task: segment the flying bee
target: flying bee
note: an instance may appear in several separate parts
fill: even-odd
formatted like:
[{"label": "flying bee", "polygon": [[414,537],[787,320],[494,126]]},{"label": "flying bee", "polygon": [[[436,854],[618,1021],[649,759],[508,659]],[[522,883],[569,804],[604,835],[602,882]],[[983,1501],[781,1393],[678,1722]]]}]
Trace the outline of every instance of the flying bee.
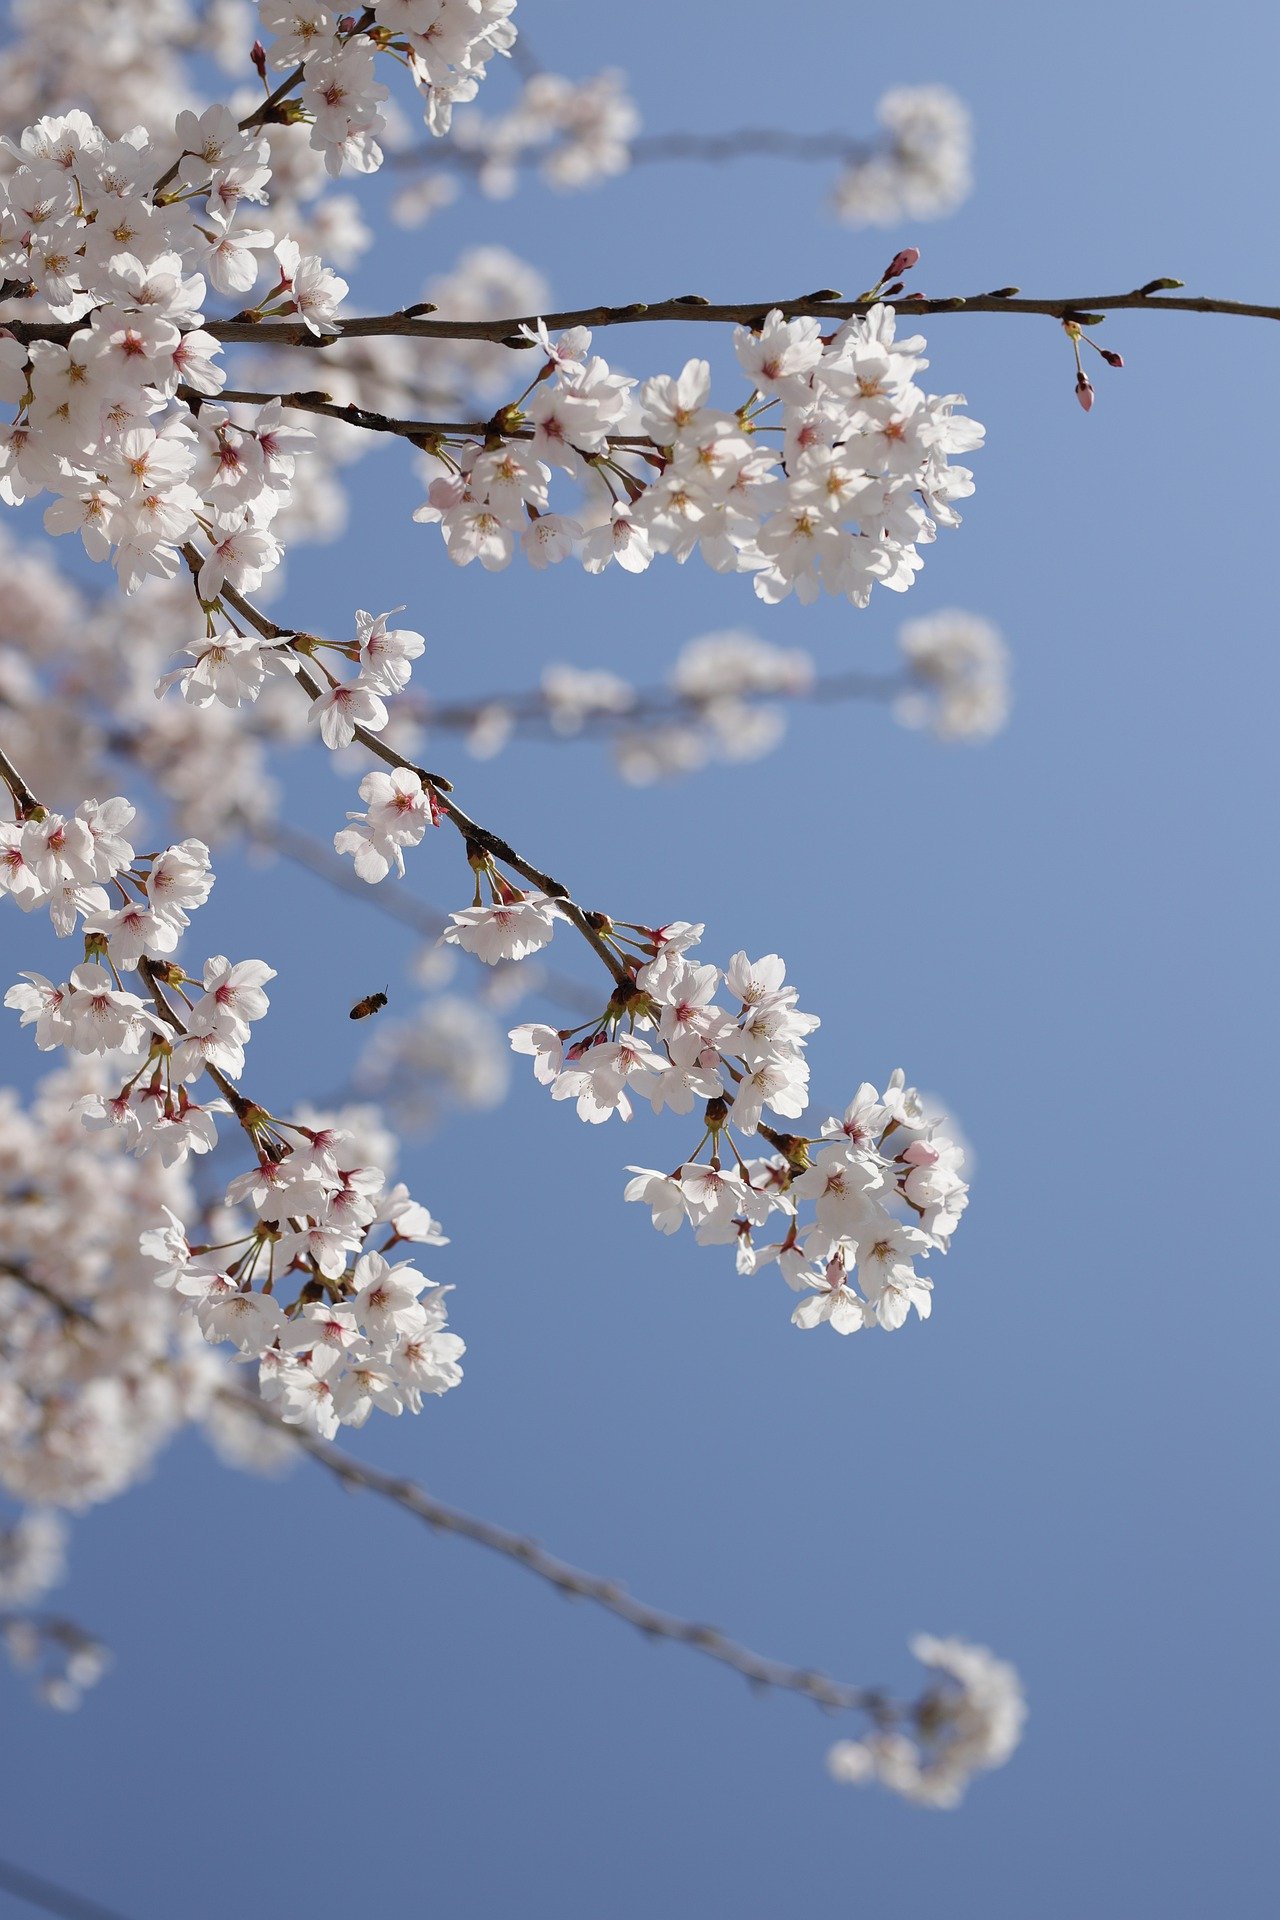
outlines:
[{"label": "flying bee", "polygon": [[353,1020],[359,1020],[373,1015],[387,1004],[389,994],[385,990],[368,995],[351,1008],[349,1017]]}]

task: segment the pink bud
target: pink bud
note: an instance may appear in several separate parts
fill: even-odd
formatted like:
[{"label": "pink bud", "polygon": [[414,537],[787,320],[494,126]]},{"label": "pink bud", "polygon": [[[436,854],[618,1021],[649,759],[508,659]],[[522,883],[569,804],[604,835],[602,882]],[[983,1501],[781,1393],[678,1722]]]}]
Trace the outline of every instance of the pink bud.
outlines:
[{"label": "pink bud", "polygon": [[1125,363],[1122,356],[1113,350],[1099,349],[1105,361],[1113,368],[1123,368]]},{"label": "pink bud", "polygon": [[266,60],[265,49],[261,41],[255,40],[250,51],[251,63],[265,84],[266,76]]},{"label": "pink bud", "polygon": [[897,252],[881,277],[882,282],[895,279],[914,268],[920,259],[920,249],[913,247],[908,247]]},{"label": "pink bud", "polygon": [[940,1155],[936,1147],[927,1141],[917,1140],[908,1147],[902,1157],[906,1163],[916,1167],[932,1166],[938,1162]]},{"label": "pink bud", "polygon": [[1079,404],[1086,413],[1091,410],[1094,402],[1094,388],[1082,370],[1078,375],[1075,390]]}]

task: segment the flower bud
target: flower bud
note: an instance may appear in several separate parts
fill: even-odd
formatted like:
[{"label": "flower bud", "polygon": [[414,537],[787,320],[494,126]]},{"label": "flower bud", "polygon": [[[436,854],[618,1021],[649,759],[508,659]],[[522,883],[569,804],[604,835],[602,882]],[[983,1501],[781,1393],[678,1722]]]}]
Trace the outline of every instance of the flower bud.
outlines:
[{"label": "flower bud", "polygon": [[1100,348],[1100,352],[1107,364],[1114,368],[1123,368],[1125,363],[1122,356],[1116,351]]},{"label": "flower bud", "polygon": [[251,62],[262,81],[266,84],[266,58],[265,49],[261,41],[255,39],[250,52]]},{"label": "flower bud", "polygon": [[1090,411],[1094,402],[1094,388],[1082,370],[1077,377],[1075,392],[1080,405],[1086,413]]},{"label": "flower bud", "polygon": [[881,283],[893,280],[908,272],[916,266],[920,258],[920,249],[913,247],[908,247],[897,252],[881,276]]}]

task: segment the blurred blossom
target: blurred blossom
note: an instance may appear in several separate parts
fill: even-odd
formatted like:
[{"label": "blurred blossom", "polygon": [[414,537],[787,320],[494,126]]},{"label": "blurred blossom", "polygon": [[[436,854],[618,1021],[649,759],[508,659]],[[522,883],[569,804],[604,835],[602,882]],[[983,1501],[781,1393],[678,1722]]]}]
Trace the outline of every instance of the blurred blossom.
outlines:
[{"label": "blurred blossom", "polygon": [[1010,711],[1009,654],[998,629],[981,617],[957,610],[946,610],[904,623],[898,638],[913,684],[895,703],[895,715],[906,725],[929,728],[942,740],[978,742],[988,740],[1004,728]]},{"label": "blurred blossom", "polygon": [[890,226],[904,218],[923,219],[939,218],[956,211],[972,192],[972,121],[967,107],[951,90],[943,86],[897,87],[881,97],[876,113],[889,138],[889,146],[854,162],[839,178],[832,192],[832,207],[838,219],[852,226]]},{"label": "blurred blossom", "polygon": [[376,1097],[403,1131],[430,1130],[450,1106],[482,1111],[499,1105],[505,1096],[510,1076],[509,1057],[504,1035],[491,1014],[473,1001],[454,995],[441,995],[423,1002],[409,1019],[383,1019],[372,1034],[354,1076],[357,1088]]}]

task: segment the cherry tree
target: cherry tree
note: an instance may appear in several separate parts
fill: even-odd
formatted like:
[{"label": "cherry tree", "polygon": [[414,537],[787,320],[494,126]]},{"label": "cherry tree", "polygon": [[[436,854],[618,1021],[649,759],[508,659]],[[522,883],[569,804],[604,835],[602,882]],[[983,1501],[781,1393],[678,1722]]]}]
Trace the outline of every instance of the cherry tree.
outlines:
[{"label": "cherry tree", "polygon": [[[993,459],[961,393],[931,391],[926,333],[963,315],[1057,323],[1066,403],[1091,411],[1122,354],[1094,336],[1108,313],[1275,312],[1186,294],[1169,278],[1099,297],[918,293],[917,225],[955,210],[971,187],[965,106],[942,88],[892,88],[866,138],[767,129],[646,136],[621,72],[573,80],[535,65],[512,0],[385,0],[356,14],[298,0],[118,8],[104,51],[93,0],[15,7],[0,207],[0,564],[9,639],[0,662],[0,878],[10,942],[4,1006],[42,1062],[30,1097],[3,1096],[6,1206],[0,1236],[0,1482],[21,1511],[0,1538],[0,1602],[7,1648],[53,1706],[73,1706],[107,1661],[90,1627],[47,1612],[73,1515],[133,1485],[181,1428],[199,1425],[233,1467],[266,1469],[296,1457],[760,1684],[804,1693],[848,1722],[826,1756],[831,1774],[944,1808],[1017,1749],[1026,1708],[1017,1672],[981,1645],[922,1634],[911,1645],[926,1674],[914,1699],[752,1652],[364,1461],[346,1431],[392,1417],[445,1421],[464,1372],[471,1223],[394,1179],[395,1135],[502,1102],[513,1063],[546,1090],[549,1128],[622,1127],[646,1105],[663,1125],[660,1165],[617,1154],[617,1200],[647,1211],[658,1236],[689,1235],[779,1333],[922,1339],[968,1202],[964,1140],[938,1104],[915,1091],[928,1062],[870,1080],[857,1062],[821,1063],[843,1092],[831,1110],[810,1100],[822,1011],[802,1005],[803,955],[703,949],[695,861],[674,875],[670,918],[653,925],[627,896],[581,898],[554,845],[534,846],[486,807],[484,764],[515,738],[540,738],[559,769],[595,740],[631,787],[780,752],[812,701],[861,700],[945,743],[989,739],[1009,715],[1009,652],[990,621],[961,609],[903,618],[890,671],[858,664],[856,611],[910,589]],[[868,286],[784,295],[760,263],[760,299],[728,303],[697,294],[555,312],[537,266],[483,243],[485,203],[531,172],[553,191],[576,193],[639,165],[727,163],[749,151],[835,169],[824,185]],[[275,996],[271,920],[257,917],[230,954],[206,952],[198,931],[221,849],[246,840],[417,929],[428,983],[451,956],[470,969],[405,1022],[374,991],[350,1010],[370,1036],[353,1086],[336,1091],[302,1058],[287,1110],[257,1096],[248,1049]],[[491,572],[525,568],[531,598],[551,566],[633,575],[692,562],[725,577],[725,625],[663,659],[583,669],[552,661],[520,687],[445,703],[426,692],[433,571],[468,567],[479,622]],[[282,564],[335,535],[361,462],[392,453],[410,478],[402,518],[421,555],[421,604],[395,608],[353,554],[349,598],[321,632],[295,622]],[[449,201],[472,195],[478,243],[420,299],[364,313],[348,282],[379,234],[366,177],[391,179],[390,219],[414,230]],[[837,667],[767,637],[770,608],[838,597],[853,610],[853,664]],[[290,755],[329,753],[348,780],[348,805],[329,821],[291,819],[272,773]],[[665,334],[700,327],[706,354],[670,355]],[[760,630],[742,628],[740,589],[757,599]]]}]

